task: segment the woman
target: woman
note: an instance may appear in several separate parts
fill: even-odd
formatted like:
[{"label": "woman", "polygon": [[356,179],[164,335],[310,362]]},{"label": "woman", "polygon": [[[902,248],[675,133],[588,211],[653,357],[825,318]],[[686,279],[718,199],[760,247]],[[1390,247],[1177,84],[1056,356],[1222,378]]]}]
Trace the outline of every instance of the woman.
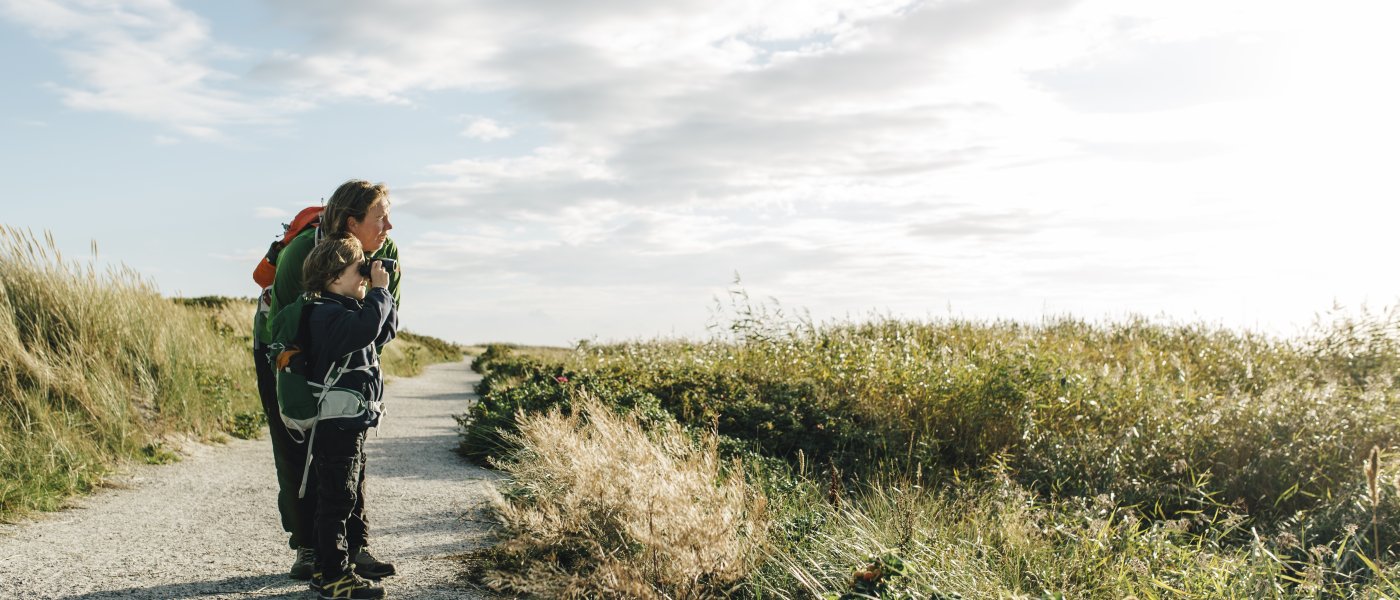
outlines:
[{"label": "woman", "polygon": [[[372,184],[363,180],[350,180],[339,186],[327,203],[318,227],[304,231],[284,247],[278,256],[276,273],[271,292],[269,317],[303,294],[303,263],[317,242],[346,232],[357,238],[368,258],[398,260],[397,247],[387,234],[391,230],[389,192],[384,184]],[[315,564],[315,513],[317,500],[314,489],[308,489],[301,499],[298,495],[307,448],[291,439],[281,422],[276,396],[275,378],[266,350],[270,332],[255,329],[254,353],[260,395],[269,427],[279,485],[278,506],[284,531],[290,534],[289,544],[297,553],[290,571],[291,577],[302,580],[311,579]],[[376,560],[367,548],[368,518],[359,518],[346,525],[351,560],[357,573],[364,577],[378,579],[396,573],[393,565]],[[399,306],[401,273],[397,270],[391,274],[388,288],[395,306]]]}]

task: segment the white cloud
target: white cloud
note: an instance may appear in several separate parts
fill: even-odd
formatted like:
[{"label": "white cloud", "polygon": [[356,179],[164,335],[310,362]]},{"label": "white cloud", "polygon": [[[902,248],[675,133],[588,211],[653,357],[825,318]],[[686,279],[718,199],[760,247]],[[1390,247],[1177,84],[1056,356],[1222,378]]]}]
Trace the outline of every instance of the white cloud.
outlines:
[{"label": "white cloud", "polygon": [[687,77],[695,70],[726,72],[747,65],[764,43],[805,39],[817,35],[834,35],[850,29],[852,23],[895,13],[909,4],[909,0],[784,1],[760,3],[731,0],[716,2],[685,1],[660,4],[630,1],[591,3],[587,7],[561,2],[528,5],[490,0],[461,3],[414,0],[389,5],[377,2],[317,0],[273,5],[286,21],[298,23],[312,38],[307,52],[285,52],[265,62],[260,75],[327,94],[383,100],[404,100],[422,89],[517,89],[522,86],[564,89],[624,71],[658,73],[657,67],[684,67],[688,70],[673,73],[667,85],[684,90]]},{"label": "white cloud", "polygon": [[262,219],[287,219],[293,216],[292,212],[282,208],[261,206],[255,208],[254,213],[255,218]]},{"label": "white cloud", "polygon": [[560,198],[568,197],[571,203],[593,197],[605,197],[613,192],[616,177],[608,167],[600,150],[548,146],[535,149],[531,154],[503,159],[464,159],[425,167],[425,171],[442,179],[435,181],[395,187],[395,195],[407,199],[403,208],[419,214],[435,216],[475,214],[495,219],[503,215],[556,210],[561,207]]},{"label": "white cloud", "polygon": [[[656,8],[621,3],[585,13],[547,16],[485,2],[469,9],[500,25],[481,43],[490,53],[458,56],[456,85],[468,88],[484,82],[511,90],[521,106],[539,117],[556,140],[526,155],[474,158],[429,167],[428,172],[449,177],[402,187],[415,212],[451,214],[465,207],[491,214],[557,210],[560,206],[604,198],[639,206],[706,204],[791,206],[808,202],[907,202],[909,196],[872,196],[871,181],[890,180],[909,192],[909,181],[974,164],[996,165],[1073,152],[1075,145],[1060,141],[1042,125],[1027,131],[1006,115],[1030,122],[1058,117],[1053,101],[1005,65],[1010,50],[982,51],[1030,43],[1037,57],[1065,42],[1055,32],[1064,3],[1019,2],[969,3],[849,3],[687,4]],[[359,31],[372,39],[414,39],[425,48],[439,47],[434,37],[456,35],[432,24],[458,20],[439,5],[421,4],[394,16],[366,7],[377,19],[349,10],[328,31]],[[327,54],[378,53],[374,42],[348,47],[324,39]],[[340,72],[334,79],[376,78],[373,64],[360,63],[358,72]],[[550,31],[543,44],[513,31]],[[435,72],[440,63],[409,62]],[[353,29],[372,22],[376,33]],[[410,88],[392,89],[400,97]],[[362,39],[348,34],[335,40]]]},{"label": "white cloud", "polygon": [[237,55],[237,51],[214,41],[205,20],[171,0],[146,0],[124,3],[91,2],[80,0],[6,0],[0,4],[0,15],[24,26],[56,46],[74,81],[55,85],[65,104],[72,108],[115,113],[162,124],[187,137],[210,140],[223,139],[230,124],[266,124],[307,106],[290,98],[255,98],[233,91],[235,75],[212,66],[220,60]]},{"label": "white cloud", "polygon": [[247,264],[250,270],[258,263],[259,259],[267,253],[267,247],[258,249],[248,248],[235,250],[224,252],[211,253],[206,256],[224,262],[243,263]]},{"label": "white cloud", "polygon": [[[635,285],[583,264],[596,261],[693,291],[731,269],[756,271],[751,280],[800,303],[829,311],[882,304],[908,312],[949,302],[978,315],[1029,316],[1066,309],[1089,315],[1160,310],[1245,321],[1307,308],[1318,296],[1280,283],[1300,280],[1296,266],[1342,290],[1342,269],[1312,255],[1260,263],[1259,249],[1279,246],[1283,232],[1309,238],[1308,222],[1348,223],[1390,185],[1376,185],[1386,142],[1397,131],[1395,114],[1380,107],[1396,99],[1375,74],[1394,45],[1378,30],[1348,40],[1346,27],[1321,35],[1301,14],[1224,11],[1223,22],[1210,20],[1215,4],[1193,3],[1176,13],[1159,3],[931,2],[803,25],[774,36],[744,13],[734,20],[750,29],[710,30],[704,18],[668,46],[667,16],[643,12],[628,22],[637,33],[618,37],[595,35],[591,18],[544,47],[498,44],[496,80],[556,135],[545,154],[474,159],[431,171],[443,178],[417,184],[410,194],[429,191],[413,209],[446,216],[449,205],[470,215],[536,225],[566,219],[536,232],[555,242],[480,268],[512,282],[539,272],[568,284],[568,273],[597,274],[601,285]],[[1319,198],[1332,198],[1329,217],[1299,216]],[[688,273],[682,284],[637,261],[659,261],[666,273]],[[1364,263],[1346,261],[1345,271],[1364,280]],[[768,270],[748,260],[759,254],[775,258]],[[625,249],[626,256],[607,253],[606,244]]]},{"label": "white cloud", "polygon": [[[1326,234],[1319,244],[1388,253],[1376,218],[1395,186],[1383,178],[1399,126],[1386,61],[1400,51],[1386,28],[1397,10],[1344,0],[1345,11],[1263,2],[1116,0],[714,0],[565,2],[316,0],[267,4],[272,21],[292,29],[303,45],[255,52],[246,78],[218,67],[229,54],[199,17],[169,2],[150,0],[102,12],[76,2],[9,2],[5,14],[60,42],[79,81],[62,89],[69,105],[169,123],[190,136],[218,136],[235,123],[255,123],[317,103],[377,103],[394,112],[435,105],[424,100],[443,91],[471,102],[461,135],[484,141],[511,139],[434,160],[394,186],[399,210],[431,228],[404,249],[425,281],[487,290],[492,301],[570,321],[566,312],[537,298],[566,295],[604,311],[609,298],[669,284],[651,295],[672,304],[693,301],[740,270],[748,281],[798,303],[837,312],[880,304],[911,311],[960,303],[988,314],[1023,316],[1064,307],[1091,310],[1207,305],[1223,296],[1283,297],[1271,280],[1308,281],[1287,269],[1300,264],[1312,276],[1363,278],[1366,263],[1310,257],[1286,240],[1308,238],[1310,223],[1374,233]],[[239,93],[256,85],[271,90],[265,97]],[[507,125],[481,115],[511,115]],[[1260,254],[1288,255],[1267,264]]]},{"label": "white cloud", "polygon": [[502,125],[491,119],[482,117],[473,119],[462,133],[463,136],[483,141],[491,141],[508,138],[514,135],[514,131],[508,127]]}]

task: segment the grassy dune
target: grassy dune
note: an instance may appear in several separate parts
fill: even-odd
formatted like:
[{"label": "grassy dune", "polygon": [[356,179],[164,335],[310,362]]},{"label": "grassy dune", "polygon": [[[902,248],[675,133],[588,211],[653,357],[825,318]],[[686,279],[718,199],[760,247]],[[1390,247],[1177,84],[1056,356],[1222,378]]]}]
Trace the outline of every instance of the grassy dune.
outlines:
[{"label": "grassy dune", "polygon": [[63,259],[51,242],[14,229],[2,229],[0,237],[0,343],[0,474],[0,516],[7,518],[25,510],[53,510],[69,495],[93,489],[116,461],[127,459],[166,461],[174,458],[160,440],[179,433],[212,440],[258,412],[254,377],[248,355],[247,321],[233,318],[230,307],[182,303],[163,298],[152,283],[125,267],[99,272],[85,263]]},{"label": "grassy dune", "polygon": [[409,331],[400,331],[394,341],[385,347],[381,355],[381,366],[386,375],[392,377],[412,377],[420,374],[425,366],[432,364],[461,361],[467,349],[460,345],[429,336],[417,334]]},{"label": "grassy dune", "polygon": [[[126,267],[97,271],[87,262],[67,260],[59,254],[50,238],[40,239],[24,231],[0,227],[0,351],[0,519],[8,520],[30,510],[54,510],[69,496],[91,490],[121,461],[169,462],[176,459],[172,439],[185,437],[214,442],[227,436],[259,436],[263,422],[251,357],[252,301],[226,298],[166,299],[151,282]],[[386,350],[385,369],[390,375],[410,376],[431,362],[461,359],[461,349],[436,339],[405,333]]]},{"label": "grassy dune", "polygon": [[[629,415],[640,431],[682,428],[699,440],[714,434],[713,452],[728,469],[713,478],[742,477],[766,499],[763,524],[765,553],[738,579],[716,572],[691,579],[730,583],[723,593],[773,598],[1042,598],[1242,598],[1397,597],[1400,508],[1392,448],[1400,434],[1400,314],[1338,314],[1293,340],[1194,324],[1166,324],[1140,320],[1096,324],[1067,318],[1040,323],[877,320],[816,326],[743,304],[728,328],[707,341],[655,341],[596,346],[547,355],[495,347],[482,356],[481,402],[463,419],[463,453],[528,475],[557,462],[558,440],[545,444],[516,432],[541,427],[543,415],[595,401]],[[555,545],[554,552],[505,544],[484,578],[507,591],[536,556],[573,556],[555,577],[603,591],[617,576],[573,549],[595,547],[594,554],[638,557],[655,551],[636,522],[546,535],[538,515],[560,512],[562,492],[540,493],[532,481],[569,482],[559,473],[523,478],[501,501],[508,539]],[[721,592],[686,586],[643,569],[632,574],[650,584],[612,592],[628,597],[700,597]],[[627,479],[628,464],[619,461],[590,486],[623,485],[635,495],[652,493]],[[1361,464],[1374,446],[1381,450],[1371,479]],[[735,524],[715,518],[714,529],[738,533]]]}]

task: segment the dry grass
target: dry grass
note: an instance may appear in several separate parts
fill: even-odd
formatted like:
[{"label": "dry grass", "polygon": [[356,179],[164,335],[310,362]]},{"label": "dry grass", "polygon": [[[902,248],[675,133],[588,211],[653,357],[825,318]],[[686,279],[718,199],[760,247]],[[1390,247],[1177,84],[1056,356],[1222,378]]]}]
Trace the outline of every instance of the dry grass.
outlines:
[{"label": "dry grass", "polygon": [[512,476],[512,482],[496,504],[509,538],[496,549],[500,564],[517,566],[486,573],[485,581],[497,590],[551,597],[701,598],[725,596],[752,571],[763,551],[768,528],[765,499],[743,479],[737,466],[722,464],[711,436],[697,440],[666,424],[647,432],[634,417],[617,414],[589,397],[576,398],[573,415],[552,412],[522,418],[517,440],[522,449],[498,465]]},{"label": "dry grass", "polygon": [[[220,441],[226,433],[241,437],[259,436],[265,420],[258,400],[251,351],[251,325],[255,304],[249,299],[214,297],[167,299],[142,275],[124,266],[98,270],[92,260],[68,260],[57,251],[50,234],[40,238],[29,232],[0,226],[0,521],[29,511],[58,509],[68,497],[95,488],[114,465],[126,460],[166,463],[179,458],[166,444],[177,437]],[[404,332],[385,354],[386,373],[409,377],[433,362],[461,359],[461,348],[436,339]]]},{"label": "dry grass", "polygon": [[0,227],[0,347],[0,519],[30,510],[57,508],[67,496],[92,488],[113,463],[125,458],[161,462],[173,456],[161,446],[161,439],[176,434],[216,440],[258,409],[248,342],[249,325],[228,321],[229,305],[209,306],[163,298],[154,285],[124,266],[99,272],[90,262],[66,261],[47,235],[42,241],[29,232]]}]

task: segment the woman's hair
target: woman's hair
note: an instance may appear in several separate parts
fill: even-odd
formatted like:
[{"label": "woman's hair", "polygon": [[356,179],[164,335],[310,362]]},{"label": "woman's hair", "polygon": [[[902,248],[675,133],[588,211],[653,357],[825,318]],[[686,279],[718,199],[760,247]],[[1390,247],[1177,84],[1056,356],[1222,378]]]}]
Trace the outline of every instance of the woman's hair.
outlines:
[{"label": "woman's hair", "polygon": [[346,231],[332,237],[324,239],[313,248],[303,263],[303,286],[306,292],[319,294],[327,291],[329,285],[338,278],[348,265],[362,263],[365,258],[361,244],[357,238]]},{"label": "woman's hair", "polygon": [[389,189],[384,183],[373,184],[364,180],[349,180],[338,187],[326,205],[320,224],[322,239],[333,237],[347,230],[349,218],[353,217],[361,221],[365,219],[371,206],[381,200],[388,202]]}]

